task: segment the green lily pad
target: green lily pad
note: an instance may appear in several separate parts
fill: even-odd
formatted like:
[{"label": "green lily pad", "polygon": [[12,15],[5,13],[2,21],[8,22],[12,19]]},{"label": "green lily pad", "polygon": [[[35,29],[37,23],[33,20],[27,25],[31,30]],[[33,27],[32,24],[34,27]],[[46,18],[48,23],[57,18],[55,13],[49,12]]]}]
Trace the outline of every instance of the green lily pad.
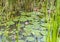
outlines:
[{"label": "green lily pad", "polygon": [[23,22],[27,21],[27,17],[23,16],[20,18],[20,21],[24,21]]},{"label": "green lily pad", "polygon": [[24,40],[19,40],[19,42],[24,42]]},{"label": "green lily pad", "polygon": [[12,21],[9,21],[5,24],[10,25],[16,24]]},{"label": "green lily pad", "polygon": [[27,37],[28,42],[29,41],[33,41],[35,39],[32,37]]},{"label": "green lily pad", "polygon": [[32,28],[34,26],[32,25],[29,25],[25,26],[25,28]]},{"label": "green lily pad", "polygon": [[40,31],[38,30],[32,30],[32,34],[38,36],[36,37],[41,36],[40,33]]}]

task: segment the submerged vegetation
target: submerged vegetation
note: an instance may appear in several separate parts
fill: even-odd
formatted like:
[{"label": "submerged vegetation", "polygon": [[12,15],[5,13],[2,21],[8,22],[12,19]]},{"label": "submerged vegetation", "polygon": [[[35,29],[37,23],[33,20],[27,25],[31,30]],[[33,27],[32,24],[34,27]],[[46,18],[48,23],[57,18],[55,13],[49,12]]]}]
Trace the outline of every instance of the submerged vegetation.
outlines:
[{"label": "submerged vegetation", "polygon": [[60,0],[0,0],[0,42],[60,42],[59,40],[60,38],[60,7],[59,3],[60,5]]}]

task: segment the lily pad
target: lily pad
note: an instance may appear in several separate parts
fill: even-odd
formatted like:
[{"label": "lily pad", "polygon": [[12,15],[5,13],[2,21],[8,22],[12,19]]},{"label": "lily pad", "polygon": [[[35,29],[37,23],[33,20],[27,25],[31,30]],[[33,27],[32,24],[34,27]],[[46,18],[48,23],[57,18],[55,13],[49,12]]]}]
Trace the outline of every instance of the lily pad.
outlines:
[{"label": "lily pad", "polygon": [[26,42],[23,40],[19,40],[19,42]]},{"label": "lily pad", "polygon": [[27,37],[28,42],[29,41],[33,41],[35,39],[32,37]]},{"label": "lily pad", "polygon": [[32,34],[38,36],[36,37],[41,36],[40,33],[40,31],[38,30],[32,30]]},{"label": "lily pad", "polygon": [[5,24],[10,25],[16,24],[12,21],[9,21]]}]

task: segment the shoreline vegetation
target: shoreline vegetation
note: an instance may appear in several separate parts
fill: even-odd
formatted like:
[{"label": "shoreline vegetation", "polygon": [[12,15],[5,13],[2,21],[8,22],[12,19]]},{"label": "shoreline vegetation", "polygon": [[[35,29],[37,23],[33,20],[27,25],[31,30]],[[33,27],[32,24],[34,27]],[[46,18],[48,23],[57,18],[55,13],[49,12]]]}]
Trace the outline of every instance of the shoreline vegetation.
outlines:
[{"label": "shoreline vegetation", "polygon": [[0,0],[0,42],[60,42],[60,0]]}]

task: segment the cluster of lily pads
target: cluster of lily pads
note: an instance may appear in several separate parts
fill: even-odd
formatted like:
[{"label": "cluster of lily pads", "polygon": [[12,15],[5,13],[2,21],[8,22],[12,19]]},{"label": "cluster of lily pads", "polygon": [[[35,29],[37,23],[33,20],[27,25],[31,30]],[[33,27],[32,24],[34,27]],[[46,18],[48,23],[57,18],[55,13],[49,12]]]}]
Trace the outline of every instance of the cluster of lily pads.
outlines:
[{"label": "cluster of lily pads", "polygon": [[[3,18],[3,19],[0,19],[1,22],[0,22],[0,36],[4,36],[2,40],[3,42],[8,42],[5,39],[6,39],[11,42],[12,40],[16,40],[16,42],[19,42],[19,38],[21,40],[21,38],[24,39],[24,37],[26,38],[27,36],[29,40],[33,40],[34,38],[33,38],[35,36],[35,38],[37,38],[42,36],[47,33],[45,31],[46,31],[46,28],[44,26],[42,26],[43,25],[42,23],[46,21],[44,19],[43,17],[44,17],[44,14],[39,12],[28,12],[28,13],[27,12],[22,12],[20,13],[21,14],[14,18],[11,18],[9,20],[6,20],[6,21],[4,20],[4,16],[0,18]],[[29,36],[32,36],[32,37],[29,37]],[[44,28],[43,30],[42,28]],[[4,37],[6,38],[4,39]],[[45,30],[45,31],[44,30]],[[43,32],[43,33],[42,33]],[[23,38],[22,38],[23,37]]]}]

